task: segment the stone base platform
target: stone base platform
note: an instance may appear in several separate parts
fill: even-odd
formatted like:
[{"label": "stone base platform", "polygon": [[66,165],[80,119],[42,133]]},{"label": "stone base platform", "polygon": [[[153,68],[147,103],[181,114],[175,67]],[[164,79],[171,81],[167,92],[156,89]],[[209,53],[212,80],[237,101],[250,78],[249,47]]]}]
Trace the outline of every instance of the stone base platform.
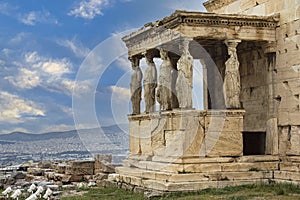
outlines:
[{"label": "stone base platform", "polygon": [[162,162],[163,158],[152,158],[148,157],[145,161],[145,157],[131,156],[126,161],[123,167],[116,168],[116,174],[111,175],[110,179],[120,184],[130,185],[134,187],[145,188],[145,190],[153,190],[166,192],[185,191],[195,191],[207,188],[220,188],[228,186],[233,186],[251,184],[255,184],[268,183],[274,181],[274,173],[279,171],[279,156],[246,156],[235,158],[201,158],[179,159],[171,163],[166,160]]},{"label": "stone base platform", "polygon": [[280,167],[280,171],[275,171],[274,173],[274,177],[275,181],[280,183],[284,182],[285,183],[287,182],[292,183],[298,185],[300,185],[300,156],[286,156],[281,158],[282,161],[279,166]]}]

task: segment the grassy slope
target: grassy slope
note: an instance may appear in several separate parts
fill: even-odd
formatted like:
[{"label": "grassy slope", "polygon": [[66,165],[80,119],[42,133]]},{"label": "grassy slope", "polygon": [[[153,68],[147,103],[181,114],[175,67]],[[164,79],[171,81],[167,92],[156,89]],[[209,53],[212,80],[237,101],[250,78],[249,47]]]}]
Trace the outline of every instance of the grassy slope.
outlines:
[{"label": "grassy slope", "polygon": [[[155,200],[214,200],[220,199],[235,200],[261,199],[284,200],[296,200],[300,199],[300,188],[296,186],[288,184],[278,184],[274,185],[254,185],[231,187],[227,187],[223,189],[207,189],[192,193],[174,193],[168,196],[157,198],[152,198]],[[96,188],[94,189],[87,189],[88,193],[83,196],[79,196],[64,198],[61,200],[143,200],[145,199],[142,194],[135,194],[129,191],[126,191],[122,189],[108,188]],[[0,195],[2,192],[0,189]]]},{"label": "grassy slope", "polygon": [[99,188],[95,189],[88,189],[88,193],[83,196],[71,197],[62,198],[62,200],[118,200],[122,199],[131,200],[144,200],[143,195],[141,194],[134,194],[133,192],[127,191],[123,189],[109,188]]},{"label": "grassy slope", "polygon": [[249,199],[258,199],[256,198],[265,199],[276,199],[280,200],[289,199],[300,199],[300,189],[294,185],[284,184],[278,184],[274,185],[253,185],[243,186],[231,187],[227,187],[223,189],[208,189],[199,191],[195,193],[179,193],[173,194],[168,197],[158,198],[162,200],[167,199],[189,200],[204,199],[202,200],[209,199],[236,199],[240,200]]},{"label": "grassy slope", "polygon": [[[278,184],[274,185],[259,185],[261,186],[254,185],[231,187],[227,187],[223,189],[209,189],[203,190],[193,193],[175,193],[171,195],[163,197],[153,199],[157,200],[167,200],[171,199],[182,200],[189,200],[224,199],[232,200],[261,199],[287,200],[300,199],[300,188],[296,186],[287,184]],[[74,197],[62,198],[62,200],[88,200],[92,199],[107,200],[140,200],[144,199],[142,194],[135,194],[129,191],[126,191],[122,189],[108,188],[99,188],[97,189],[89,189],[87,194],[81,197]]]}]

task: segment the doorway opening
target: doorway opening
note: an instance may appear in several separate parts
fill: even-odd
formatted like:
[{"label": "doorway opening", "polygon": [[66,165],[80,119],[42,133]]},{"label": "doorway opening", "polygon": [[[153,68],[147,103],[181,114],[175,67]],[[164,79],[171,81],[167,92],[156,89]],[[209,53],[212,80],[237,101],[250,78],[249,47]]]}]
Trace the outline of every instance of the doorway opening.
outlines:
[{"label": "doorway opening", "polygon": [[244,132],[243,135],[243,155],[265,155],[266,137],[266,132]]}]

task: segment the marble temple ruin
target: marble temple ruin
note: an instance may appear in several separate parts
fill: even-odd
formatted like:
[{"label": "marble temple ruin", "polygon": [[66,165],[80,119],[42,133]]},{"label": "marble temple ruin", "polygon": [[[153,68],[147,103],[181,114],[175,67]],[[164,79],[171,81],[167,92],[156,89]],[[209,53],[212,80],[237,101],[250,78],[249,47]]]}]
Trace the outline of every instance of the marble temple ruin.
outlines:
[{"label": "marble temple ruin", "polygon": [[[209,0],[203,4],[208,12],[176,11],[168,17],[146,25],[140,29],[122,38],[128,48],[128,55],[133,68],[131,87],[132,114],[128,115],[130,126],[130,154],[124,162],[122,167],[117,168],[113,179],[120,183],[153,190],[166,191],[191,191],[211,187],[220,187],[255,183],[288,182],[300,183],[300,32],[300,0]],[[196,110],[192,103],[194,62],[201,62],[204,109]],[[141,59],[145,59],[147,64],[146,70],[141,71],[140,64]],[[156,66],[154,59],[161,59],[161,66]],[[146,109],[141,111],[141,101],[145,101]],[[159,103],[158,110],[155,102]]]}]

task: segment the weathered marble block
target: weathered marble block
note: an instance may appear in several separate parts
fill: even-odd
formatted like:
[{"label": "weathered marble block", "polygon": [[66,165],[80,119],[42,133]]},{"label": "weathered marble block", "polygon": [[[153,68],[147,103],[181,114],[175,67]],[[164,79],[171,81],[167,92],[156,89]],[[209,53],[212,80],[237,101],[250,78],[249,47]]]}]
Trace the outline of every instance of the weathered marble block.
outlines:
[{"label": "weathered marble block", "polygon": [[158,113],[129,116],[130,124],[130,155],[149,155],[167,158],[172,158],[176,160],[177,158],[208,157],[242,156],[243,147],[242,133],[243,129],[243,119],[244,111],[240,110],[212,111],[180,110],[175,110]]}]

